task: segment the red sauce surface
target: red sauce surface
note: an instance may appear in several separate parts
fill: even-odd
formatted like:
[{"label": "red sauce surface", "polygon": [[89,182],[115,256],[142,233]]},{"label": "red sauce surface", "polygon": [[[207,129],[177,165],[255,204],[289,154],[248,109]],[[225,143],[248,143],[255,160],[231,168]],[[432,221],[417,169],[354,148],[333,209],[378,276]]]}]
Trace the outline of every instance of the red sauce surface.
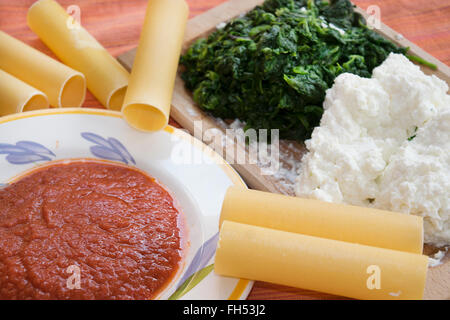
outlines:
[{"label": "red sauce surface", "polygon": [[[39,169],[0,191],[0,299],[149,299],[159,293],[177,272],[182,256],[182,238],[179,213],[170,194],[152,178],[136,170],[124,166],[92,162],[75,161],[68,164],[56,164]],[[74,288],[74,271],[67,272],[67,268],[74,265],[80,268],[80,289]],[[68,287],[68,279],[72,285]]]}]

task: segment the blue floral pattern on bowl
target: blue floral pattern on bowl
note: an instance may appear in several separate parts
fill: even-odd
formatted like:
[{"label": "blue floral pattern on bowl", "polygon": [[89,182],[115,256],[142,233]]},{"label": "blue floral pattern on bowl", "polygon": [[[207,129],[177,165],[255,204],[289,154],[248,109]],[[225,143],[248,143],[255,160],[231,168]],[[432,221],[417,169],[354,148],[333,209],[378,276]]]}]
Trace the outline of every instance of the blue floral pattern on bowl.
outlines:
[{"label": "blue floral pattern on bowl", "polygon": [[[88,158],[104,159],[138,167],[144,166],[149,160],[146,152],[150,149],[156,154],[167,151],[167,145],[171,146],[174,142],[192,146],[191,139],[183,139],[180,143],[177,139],[172,139],[172,135],[185,135],[181,130],[165,130],[171,135],[149,135],[147,139],[141,139],[141,134],[125,125],[118,114],[102,110],[76,108],[78,109],[56,109],[47,114],[24,115],[18,114],[15,119],[10,119],[6,128],[0,120],[0,191],[9,186],[7,182],[29,169],[57,160]],[[236,283],[236,279],[223,279],[214,274],[214,258],[219,237],[216,223],[210,223],[210,220],[200,220],[204,222],[210,232],[204,240],[196,233],[191,248],[186,254],[186,263],[182,265],[181,275],[167,289],[162,297],[172,299],[181,299],[187,297],[197,299],[204,297],[225,299],[231,295],[244,297],[244,291],[253,285],[245,279],[243,283]],[[203,189],[196,189],[200,182],[192,178],[206,173],[223,181],[223,186],[219,189],[225,193],[226,186],[234,181],[241,185],[239,177],[233,170],[224,170],[220,160],[214,160],[215,166],[200,166],[174,162],[170,159],[163,163],[158,160],[154,167],[174,168],[179,165],[184,169],[179,170],[177,180],[185,188],[192,191],[196,201],[207,207],[215,203],[217,194],[204,194]],[[200,148],[195,148],[192,152],[204,154]],[[195,231],[202,232],[200,226],[195,226]],[[98,122],[92,123],[93,117],[98,117]],[[62,114],[55,117],[55,113]],[[186,138],[191,137],[186,133]],[[139,148],[140,143],[144,146]],[[195,216],[195,212],[190,213]]]},{"label": "blue floral pattern on bowl", "polygon": [[6,154],[6,160],[11,164],[20,165],[43,161],[49,161],[56,156],[51,150],[40,144],[35,142],[29,141],[20,141],[15,144],[0,143],[0,154]]},{"label": "blue floral pattern on bowl", "polygon": [[216,252],[217,243],[219,238],[219,233],[217,233],[204,243],[197,251],[191,263],[187,269],[179,282],[176,290],[168,300],[176,300],[180,298],[188,292],[193,288],[207,276],[213,269],[214,265],[213,264],[206,266],[209,262],[214,256]]},{"label": "blue floral pattern on bowl", "polygon": [[[186,270],[178,283],[177,288],[169,299],[179,299],[192,289],[212,272],[214,265],[212,264],[208,265],[215,255],[217,242],[219,237],[219,233],[217,233],[205,242],[197,251],[192,261]],[[14,145],[12,144],[0,143],[0,154],[6,154],[6,160],[12,164],[26,164],[38,161],[49,161],[56,156],[53,152],[44,146],[38,143],[30,141],[19,141]],[[97,134],[89,132],[82,132],[81,137],[90,142],[95,143],[90,148],[90,152],[97,157],[103,159],[122,162],[126,164],[136,164],[135,160],[120,141],[112,137],[106,139]],[[0,190],[9,184],[0,183]]]},{"label": "blue floral pattern on bowl", "polygon": [[106,139],[96,134],[88,132],[81,133],[81,135],[84,139],[96,144],[89,149],[93,155],[99,158],[109,160],[122,162],[126,164],[135,164],[137,163],[122,143],[118,140],[112,137]]}]

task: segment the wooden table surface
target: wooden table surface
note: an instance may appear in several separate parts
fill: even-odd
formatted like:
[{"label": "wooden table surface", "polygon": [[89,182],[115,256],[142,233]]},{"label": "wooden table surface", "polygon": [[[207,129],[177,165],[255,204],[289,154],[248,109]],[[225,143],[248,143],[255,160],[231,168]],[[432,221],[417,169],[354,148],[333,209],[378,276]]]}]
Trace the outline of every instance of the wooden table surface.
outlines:
[{"label": "wooden table surface", "polygon": [[[446,64],[450,66],[450,0],[353,0],[354,3],[364,9],[372,5],[378,5],[381,11],[381,18],[383,22],[403,35]],[[59,0],[60,4],[66,8],[71,5],[78,5],[81,10],[81,24],[115,56],[119,55],[137,46],[140,31],[143,21],[147,0]],[[26,11],[35,0],[0,0],[0,29],[42,51],[54,57],[54,56],[28,27],[26,23]],[[256,282],[248,299],[340,299],[334,296],[259,282]],[[227,0],[187,0],[191,9],[191,18]],[[101,104],[88,92],[84,106],[102,108]],[[176,125],[172,120],[172,124]]]}]

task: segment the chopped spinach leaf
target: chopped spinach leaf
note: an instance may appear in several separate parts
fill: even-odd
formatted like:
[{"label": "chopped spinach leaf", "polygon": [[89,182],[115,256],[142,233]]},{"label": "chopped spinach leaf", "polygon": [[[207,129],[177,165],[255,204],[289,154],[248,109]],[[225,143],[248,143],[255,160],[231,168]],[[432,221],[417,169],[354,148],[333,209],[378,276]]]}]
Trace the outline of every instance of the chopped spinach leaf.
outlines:
[{"label": "chopped spinach leaf", "polygon": [[280,129],[280,137],[302,141],[310,137],[312,131],[319,123],[323,112],[322,105],[327,89],[331,87],[336,77],[341,73],[348,72],[364,77],[370,77],[373,69],[381,64],[391,52],[406,54],[407,49],[399,47],[366,27],[363,17],[355,12],[352,3],[347,0],[336,0],[329,2],[318,0],[268,0],[261,6],[257,7],[246,15],[233,20],[224,27],[212,33],[208,38],[196,41],[181,58],[181,64],[185,67],[182,76],[188,89],[192,91],[194,99],[199,106],[217,117],[246,121],[248,127],[259,129]]}]

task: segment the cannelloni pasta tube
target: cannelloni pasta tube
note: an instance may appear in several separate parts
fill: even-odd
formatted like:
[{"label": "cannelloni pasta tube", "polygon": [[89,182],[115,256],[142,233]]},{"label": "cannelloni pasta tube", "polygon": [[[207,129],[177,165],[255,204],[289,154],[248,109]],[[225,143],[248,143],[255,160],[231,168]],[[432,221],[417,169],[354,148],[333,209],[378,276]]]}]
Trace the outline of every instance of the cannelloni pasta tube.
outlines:
[{"label": "cannelloni pasta tube", "polygon": [[354,298],[361,299],[423,299],[428,263],[428,256],[327,239],[226,221],[222,225],[215,260],[215,272],[220,275],[241,278],[263,281]]},{"label": "cannelloni pasta tube", "polygon": [[86,82],[83,74],[69,67],[1,31],[0,32],[0,68],[17,78],[25,82],[46,94],[51,105],[55,107],[80,107],[84,101],[86,90]]},{"label": "cannelloni pasta tube", "polygon": [[48,108],[49,104],[45,94],[2,70],[0,70],[0,116],[3,116],[20,112]]},{"label": "cannelloni pasta tube", "polygon": [[285,231],[378,247],[415,253],[423,253],[423,217],[402,214],[362,207],[328,203],[315,200],[297,198],[236,187],[231,187],[227,192],[223,205],[220,219],[221,223],[226,220]]},{"label": "cannelloni pasta tube", "polygon": [[110,109],[117,110],[121,109],[128,82],[129,75],[125,68],[100,45],[80,24],[73,20],[59,4],[53,0],[40,0],[33,4],[29,10],[27,18],[29,26],[52,51],[67,65],[83,73],[86,77],[88,88],[99,101],[106,107]]},{"label": "cannelloni pasta tube", "polygon": [[165,127],[168,122],[171,102],[177,68],[182,46],[183,38],[189,11],[187,4],[184,0],[149,0],[145,20],[131,76],[129,86],[122,111],[125,118],[132,126],[144,131],[156,131]]}]

